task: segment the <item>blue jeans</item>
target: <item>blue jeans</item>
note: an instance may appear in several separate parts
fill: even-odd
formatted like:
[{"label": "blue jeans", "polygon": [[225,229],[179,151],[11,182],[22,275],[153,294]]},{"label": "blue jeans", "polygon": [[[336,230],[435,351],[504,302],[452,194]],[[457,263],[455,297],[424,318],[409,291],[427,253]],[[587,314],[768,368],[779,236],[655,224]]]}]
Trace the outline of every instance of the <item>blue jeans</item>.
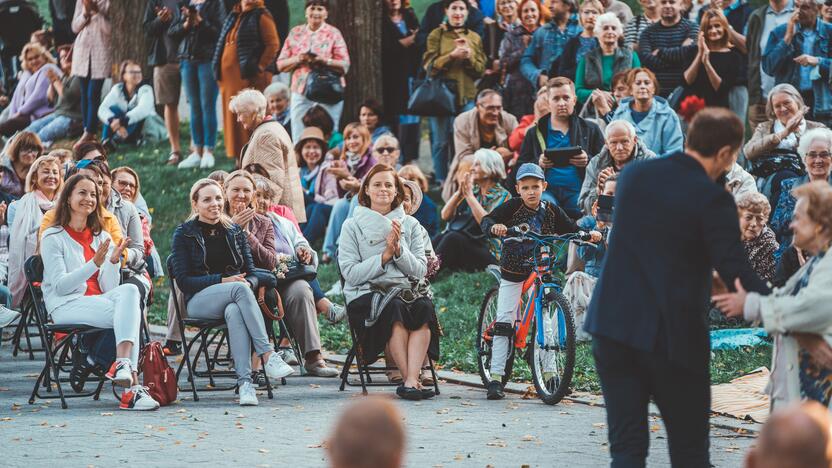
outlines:
[{"label": "blue jeans", "polygon": [[303,235],[310,244],[314,243],[319,239],[325,236],[327,226],[333,207],[334,206],[323,203],[313,203],[306,204],[306,213],[307,221],[303,227],[302,231]]},{"label": "blue jeans", "polygon": [[[450,155],[450,142],[453,137],[453,123],[456,116],[449,116],[445,117],[428,117],[430,133],[431,153],[435,178],[439,182],[444,181],[447,177],[452,155]],[[461,107],[460,113],[473,109],[474,105],[474,101],[469,101]]]},{"label": "blue jeans", "polygon": [[26,130],[37,134],[40,139],[44,142],[53,142],[57,140],[68,136],[74,122],[72,118],[52,113],[32,122]]},{"label": "blue jeans", "polygon": [[81,76],[81,97],[82,121],[84,130],[91,133],[96,133],[98,126],[98,120],[97,113],[101,98],[101,93],[104,79],[92,79]]},{"label": "blue jeans", "polygon": [[335,258],[337,250],[337,246],[343,224],[352,214],[357,204],[357,196],[354,196],[349,199],[343,198],[338,200],[332,209],[324,240],[323,249],[324,253],[331,257]]},{"label": "blue jeans", "polygon": [[571,166],[563,169],[555,168],[546,170],[545,175],[548,186],[542,198],[562,208],[571,218],[576,219],[581,217],[582,213],[578,205],[581,183],[577,168]]},{"label": "blue jeans", "polygon": [[216,146],[217,132],[216,103],[219,90],[215,80],[210,62],[193,62],[183,59],[180,63],[180,73],[190,108],[190,129],[193,146],[197,148],[206,148],[211,150]]},{"label": "blue jeans", "polygon": [[[102,134],[102,141],[109,139],[115,142],[136,142],[140,136],[144,121],[138,121],[140,122],[132,123],[128,122],[126,128],[128,136],[124,138],[120,137],[117,133],[112,130],[108,123],[104,126]],[[111,106],[110,111],[114,114],[114,118],[120,119],[126,117],[126,111],[123,110],[116,106]]]}]

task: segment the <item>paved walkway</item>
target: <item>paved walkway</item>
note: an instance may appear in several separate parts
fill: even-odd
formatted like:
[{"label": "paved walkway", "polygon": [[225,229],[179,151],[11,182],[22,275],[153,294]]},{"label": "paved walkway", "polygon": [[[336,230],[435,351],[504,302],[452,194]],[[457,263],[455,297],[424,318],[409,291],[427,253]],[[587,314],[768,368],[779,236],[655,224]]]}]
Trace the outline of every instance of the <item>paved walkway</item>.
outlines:
[{"label": "paved walkway", "polygon": [[[0,354],[0,466],[29,467],[50,466],[112,466],[140,463],[144,466],[183,466],[199,462],[204,465],[326,467],[325,449],[321,448],[339,413],[361,393],[353,387],[339,393],[337,380],[290,376],[287,386],[277,388],[274,401],[261,394],[259,407],[240,408],[232,392],[201,393],[199,402],[190,401],[190,393],[180,393],[183,401],[150,413],[121,413],[107,385],[100,401],[89,399],[69,399],[69,409],[63,411],[58,400],[28,405],[27,400],[41,363],[24,357],[11,358],[6,341]],[[486,402],[483,390],[447,383],[441,386],[442,394],[432,400],[413,403],[397,401],[405,417],[408,436],[407,467],[555,466],[598,467],[608,464],[604,408],[568,402],[553,407],[514,394],[499,402]],[[753,440],[723,429],[712,430],[712,461],[716,466],[737,467]],[[664,431],[658,418],[652,424],[650,466],[669,466]],[[391,388],[370,389],[373,394],[393,395]]]}]

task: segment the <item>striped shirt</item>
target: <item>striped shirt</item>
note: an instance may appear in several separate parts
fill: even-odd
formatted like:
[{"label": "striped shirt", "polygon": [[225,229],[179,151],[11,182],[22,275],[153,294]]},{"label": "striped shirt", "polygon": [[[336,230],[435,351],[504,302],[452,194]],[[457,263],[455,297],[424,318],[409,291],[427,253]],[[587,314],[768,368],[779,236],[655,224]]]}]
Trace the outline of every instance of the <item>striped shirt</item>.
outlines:
[{"label": "striped shirt", "polygon": [[633,50],[637,50],[637,43],[642,32],[653,23],[649,18],[642,14],[640,14],[627,22],[624,31],[624,44]]},{"label": "striped shirt", "polygon": [[[660,95],[666,97],[678,86],[682,83],[685,65],[685,56],[683,42],[690,37],[692,42],[691,47],[696,45],[698,30],[698,26],[687,19],[681,19],[677,24],[668,27],[659,22],[652,24],[643,31],[639,40],[639,56],[642,64],[655,73],[661,87]],[[653,55],[653,50],[659,50],[658,54]]]}]

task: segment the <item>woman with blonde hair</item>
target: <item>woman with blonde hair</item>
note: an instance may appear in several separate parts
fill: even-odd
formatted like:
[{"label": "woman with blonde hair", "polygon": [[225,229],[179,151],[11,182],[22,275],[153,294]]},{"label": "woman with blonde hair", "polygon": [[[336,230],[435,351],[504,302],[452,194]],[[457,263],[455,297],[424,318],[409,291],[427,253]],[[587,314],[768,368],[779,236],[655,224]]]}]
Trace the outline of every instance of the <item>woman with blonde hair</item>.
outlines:
[{"label": "woman with blonde hair", "polygon": [[27,131],[20,131],[8,141],[3,151],[3,156],[0,162],[0,199],[8,203],[22,196],[25,192],[25,181],[32,165],[36,159],[42,156],[44,149],[41,141],[35,133]]},{"label": "woman with blonde hair", "polygon": [[43,46],[38,43],[32,42],[24,46],[20,56],[23,71],[8,106],[0,117],[0,135],[9,136],[29,126],[31,122],[52,112],[54,108],[47,97],[49,88],[51,84],[50,73],[60,77],[62,73],[59,67],[55,65],[55,60]]}]

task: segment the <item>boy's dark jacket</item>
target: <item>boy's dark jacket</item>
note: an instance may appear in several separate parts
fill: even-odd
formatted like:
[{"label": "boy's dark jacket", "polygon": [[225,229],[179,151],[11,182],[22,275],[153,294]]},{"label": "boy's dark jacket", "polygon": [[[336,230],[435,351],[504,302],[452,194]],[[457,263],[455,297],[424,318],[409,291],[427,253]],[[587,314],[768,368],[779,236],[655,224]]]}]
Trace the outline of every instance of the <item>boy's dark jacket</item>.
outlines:
[{"label": "boy's dark jacket", "polygon": [[[482,219],[481,228],[487,236],[494,237],[491,233],[491,228],[496,224],[502,224],[509,228],[525,223],[529,223],[535,216],[537,212],[525,206],[521,198],[515,197],[510,199]],[[530,256],[530,248],[528,244],[512,243],[504,243],[502,248],[501,265],[502,277],[509,281],[518,282],[525,281],[532,269],[532,265],[528,263]],[[542,222],[538,232],[544,235],[558,235],[577,232],[579,228],[571,218],[559,207],[549,202],[541,201],[538,211],[543,209]],[[531,229],[537,231],[536,226]]]}]

